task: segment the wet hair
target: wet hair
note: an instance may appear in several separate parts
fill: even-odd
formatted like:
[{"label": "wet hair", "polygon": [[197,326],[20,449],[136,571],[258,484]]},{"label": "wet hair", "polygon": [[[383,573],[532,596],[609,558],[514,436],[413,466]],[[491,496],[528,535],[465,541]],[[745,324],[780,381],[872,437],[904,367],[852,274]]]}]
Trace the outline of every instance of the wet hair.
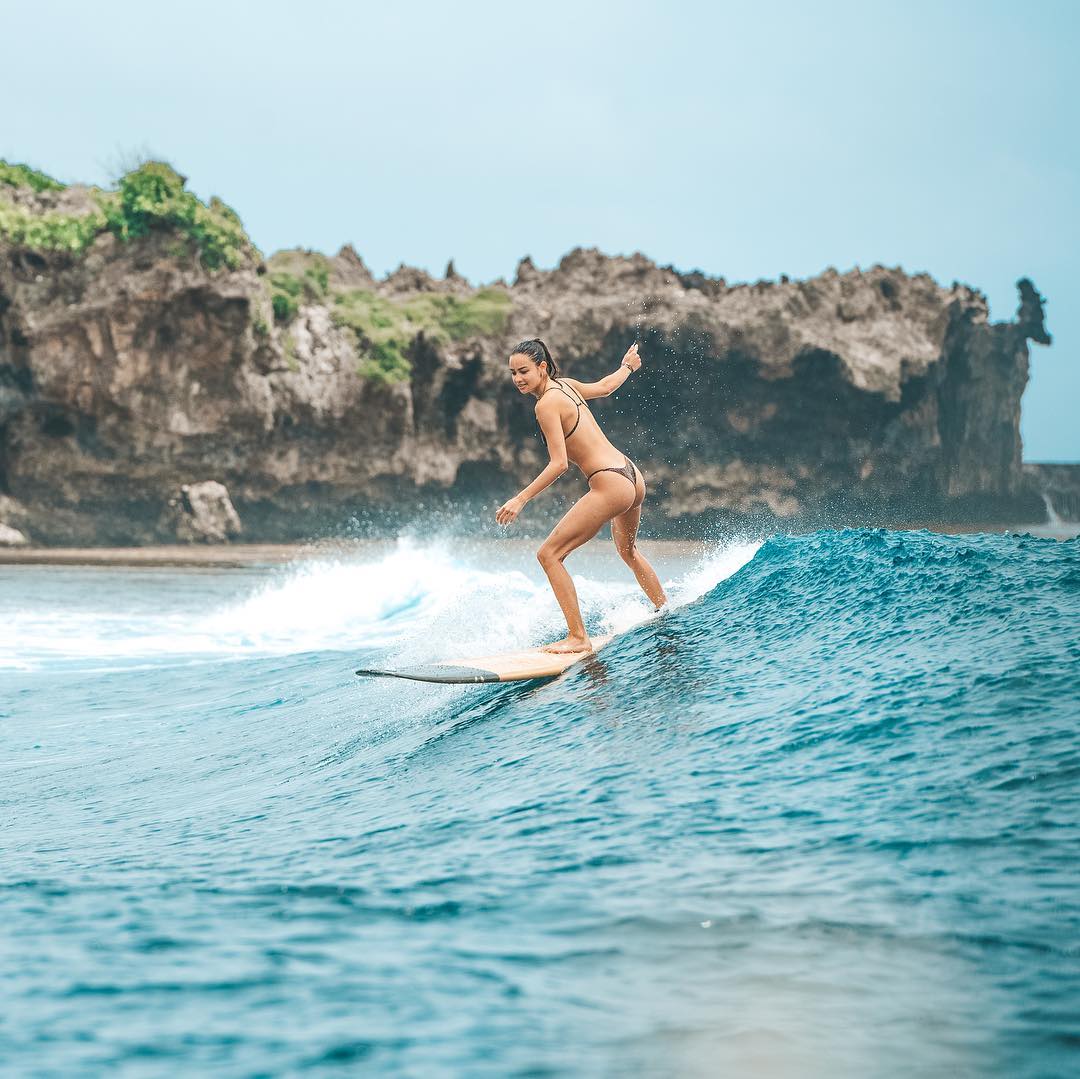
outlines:
[{"label": "wet hair", "polygon": [[546,363],[549,377],[557,378],[559,374],[558,368],[545,343],[539,339],[527,339],[516,345],[510,355],[521,354],[533,360],[538,366],[542,362]]}]

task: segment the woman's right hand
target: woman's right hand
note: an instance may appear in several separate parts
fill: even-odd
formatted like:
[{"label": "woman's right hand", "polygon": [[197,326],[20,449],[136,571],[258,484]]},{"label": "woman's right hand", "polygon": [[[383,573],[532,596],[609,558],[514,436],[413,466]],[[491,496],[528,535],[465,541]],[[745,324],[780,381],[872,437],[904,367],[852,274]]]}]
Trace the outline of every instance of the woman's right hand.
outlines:
[{"label": "woman's right hand", "polygon": [[517,517],[524,507],[524,501],[518,496],[514,496],[500,507],[497,511],[496,516],[497,523],[504,526],[510,525]]},{"label": "woman's right hand", "polygon": [[642,360],[637,350],[639,348],[636,341],[626,352],[621,362],[629,366],[631,370],[636,372],[641,366]]}]

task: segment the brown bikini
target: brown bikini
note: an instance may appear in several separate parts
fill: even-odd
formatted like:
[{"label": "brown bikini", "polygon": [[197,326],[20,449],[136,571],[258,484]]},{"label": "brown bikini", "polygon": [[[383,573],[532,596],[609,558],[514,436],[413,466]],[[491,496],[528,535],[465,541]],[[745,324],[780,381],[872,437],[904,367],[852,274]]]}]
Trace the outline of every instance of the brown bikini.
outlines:
[{"label": "brown bikini", "polygon": [[[608,471],[615,472],[625,477],[636,488],[636,480],[637,474],[634,464],[624,455],[624,467],[609,467],[598,469],[586,476],[586,481],[599,472]],[[575,405],[577,409],[577,415],[574,423],[569,432],[564,435],[564,439],[568,439],[575,431],[580,421],[580,411],[585,402],[577,395],[575,391],[573,395],[565,388],[559,380],[553,380],[554,386],[549,388],[545,393],[554,388],[561,390]],[[546,446],[546,439],[541,428],[540,435],[542,442]]]}]

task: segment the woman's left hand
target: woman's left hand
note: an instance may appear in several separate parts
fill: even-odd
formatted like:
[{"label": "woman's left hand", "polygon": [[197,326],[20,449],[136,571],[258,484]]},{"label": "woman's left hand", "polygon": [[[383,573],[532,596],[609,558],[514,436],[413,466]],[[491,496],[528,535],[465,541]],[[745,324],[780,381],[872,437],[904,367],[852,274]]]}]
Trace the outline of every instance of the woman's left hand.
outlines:
[{"label": "woman's left hand", "polygon": [[519,496],[515,496],[502,505],[496,513],[496,522],[505,526],[511,524],[517,517],[523,509],[525,504]]}]

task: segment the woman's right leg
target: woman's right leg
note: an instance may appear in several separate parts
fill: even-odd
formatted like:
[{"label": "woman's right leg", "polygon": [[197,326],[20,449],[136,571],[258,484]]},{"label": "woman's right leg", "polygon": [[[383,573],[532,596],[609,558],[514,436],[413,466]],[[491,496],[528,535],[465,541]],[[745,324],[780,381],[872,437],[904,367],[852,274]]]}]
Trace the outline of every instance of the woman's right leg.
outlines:
[{"label": "woman's right leg", "polygon": [[[611,525],[613,540],[620,556],[632,570],[639,584],[649,599],[658,610],[666,603],[667,599],[658,577],[649,562],[636,546],[636,540],[641,514],[641,502],[611,520]],[[639,476],[639,483],[643,484]]]},{"label": "woman's right leg", "polygon": [[540,650],[555,652],[573,652],[591,649],[591,642],[586,632],[574,583],[562,562],[573,551],[594,537],[606,521],[611,519],[614,512],[624,501],[611,505],[610,499],[600,492],[590,489],[564,516],[538,550],[537,557],[548,578],[567,623],[568,636],[562,640],[545,646]]}]

